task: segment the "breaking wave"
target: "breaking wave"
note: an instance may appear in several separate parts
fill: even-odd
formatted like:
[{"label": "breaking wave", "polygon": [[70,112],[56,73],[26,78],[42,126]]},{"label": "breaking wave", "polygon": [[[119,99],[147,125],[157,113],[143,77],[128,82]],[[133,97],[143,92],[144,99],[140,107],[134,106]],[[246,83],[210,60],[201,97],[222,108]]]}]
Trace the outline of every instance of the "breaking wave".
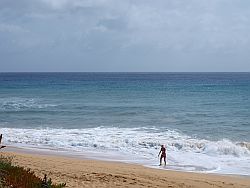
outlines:
[{"label": "breaking wave", "polygon": [[51,148],[52,149],[65,150],[73,152],[83,152],[90,151],[102,153],[118,154],[124,157],[129,161],[133,160],[140,161],[149,165],[154,166],[158,161],[157,156],[161,144],[165,144],[167,148],[169,168],[181,170],[208,172],[214,172],[228,174],[239,174],[250,175],[250,156],[249,143],[245,142],[235,142],[225,139],[214,141],[203,139],[194,138],[173,130],[168,130],[163,132],[155,128],[120,128],[114,127],[112,128],[98,127],[97,128],[75,129],[54,129],[50,128],[44,129],[18,129],[2,128],[1,131],[5,136],[5,142],[9,144]]}]

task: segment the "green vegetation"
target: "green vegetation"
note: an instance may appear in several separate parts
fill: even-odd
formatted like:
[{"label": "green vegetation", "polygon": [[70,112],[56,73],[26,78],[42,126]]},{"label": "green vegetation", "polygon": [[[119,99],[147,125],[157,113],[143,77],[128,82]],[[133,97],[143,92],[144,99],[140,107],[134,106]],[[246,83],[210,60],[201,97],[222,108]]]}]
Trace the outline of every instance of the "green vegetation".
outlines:
[{"label": "green vegetation", "polygon": [[65,183],[61,184],[53,184],[50,178],[48,180],[46,174],[43,179],[40,178],[35,175],[30,169],[26,169],[22,167],[12,165],[12,158],[10,157],[5,157],[1,155],[0,156],[0,188],[63,188],[67,185]]}]

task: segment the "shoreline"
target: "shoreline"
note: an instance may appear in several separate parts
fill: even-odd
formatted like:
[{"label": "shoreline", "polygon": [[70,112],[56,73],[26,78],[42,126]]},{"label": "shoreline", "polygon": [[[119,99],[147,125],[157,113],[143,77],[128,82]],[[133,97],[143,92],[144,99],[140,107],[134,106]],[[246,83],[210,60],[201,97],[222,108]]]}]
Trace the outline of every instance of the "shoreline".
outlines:
[{"label": "shoreline", "polygon": [[152,169],[155,169],[165,171],[182,172],[187,173],[208,174],[216,175],[220,176],[239,177],[246,178],[250,178],[250,175],[238,174],[222,173],[218,173],[210,171],[194,171],[182,170],[171,168],[169,168],[169,165],[159,167],[157,162],[157,165],[152,165],[151,163],[145,164],[132,160],[130,161],[125,158],[123,159],[121,158],[117,159],[117,157],[122,157],[120,156],[115,156],[105,155],[104,153],[100,154],[99,152],[86,152],[88,151],[83,152],[79,152],[75,151],[71,152],[67,150],[63,150],[47,148],[43,147],[34,147],[16,146],[12,146],[8,145],[5,149],[5,151],[9,152],[18,153],[43,155],[48,156],[63,157],[82,160],[94,160],[98,161],[109,162],[122,163],[132,165],[137,165]]},{"label": "shoreline", "polygon": [[111,161],[91,159],[85,156],[70,155],[69,153],[66,157],[65,153],[54,151],[55,152],[38,151],[34,151],[21,148],[10,147],[7,149],[2,149],[1,154],[9,156],[15,156],[13,160],[15,164],[29,168],[41,177],[46,173],[54,182],[66,182],[69,187],[115,187],[119,186],[124,187],[174,187],[178,188],[189,187],[205,188],[216,187],[228,188],[232,187],[246,188],[250,187],[250,178],[243,176],[227,175],[204,173],[185,172],[181,171],[167,170],[146,167],[141,165],[115,161]]},{"label": "shoreline", "polygon": [[168,151],[168,155],[167,159],[169,164],[167,168],[173,170],[206,173],[210,173],[236,175],[246,175],[250,176],[249,155],[249,149],[247,143],[233,141],[225,139],[215,141],[198,138],[197,139],[170,129],[163,131],[155,127],[126,128],[114,127],[103,127],[100,126],[92,128],[81,128],[77,129],[57,128],[2,128],[1,131],[8,139],[7,143],[13,146],[25,148],[33,148],[53,150],[62,150],[67,152],[71,155],[75,153],[82,155],[86,154],[89,158],[105,160],[118,161],[141,164],[155,168],[158,168],[159,160],[157,157],[159,150],[160,143],[165,143]]}]

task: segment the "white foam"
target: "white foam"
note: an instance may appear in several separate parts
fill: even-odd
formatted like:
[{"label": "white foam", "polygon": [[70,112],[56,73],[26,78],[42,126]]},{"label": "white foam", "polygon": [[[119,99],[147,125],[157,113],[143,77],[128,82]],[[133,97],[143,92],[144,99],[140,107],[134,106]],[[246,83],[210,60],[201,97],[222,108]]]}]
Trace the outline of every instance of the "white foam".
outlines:
[{"label": "white foam", "polygon": [[0,101],[0,110],[13,110],[18,111],[28,109],[41,109],[49,107],[54,107],[58,105],[53,104],[48,104],[40,103],[42,102],[38,100],[40,99],[29,98],[13,97],[9,97],[7,98],[1,98]]},{"label": "white foam", "polygon": [[0,132],[4,134],[4,142],[7,144],[22,145],[40,147],[45,147],[53,149],[66,150],[73,152],[92,152],[99,153],[101,157],[105,153],[106,156],[116,156],[116,158],[132,162],[137,162],[153,166],[159,162],[157,156],[161,144],[165,144],[167,148],[167,156],[169,164],[167,168],[181,170],[201,172],[213,172],[227,174],[231,174],[250,175],[250,152],[246,145],[232,142],[229,140],[212,141],[201,139],[196,139],[172,130],[161,132],[156,128],[109,128],[100,127],[96,128],[76,129],[53,129],[49,128],[45,129],[18,129],[2,128]]}]

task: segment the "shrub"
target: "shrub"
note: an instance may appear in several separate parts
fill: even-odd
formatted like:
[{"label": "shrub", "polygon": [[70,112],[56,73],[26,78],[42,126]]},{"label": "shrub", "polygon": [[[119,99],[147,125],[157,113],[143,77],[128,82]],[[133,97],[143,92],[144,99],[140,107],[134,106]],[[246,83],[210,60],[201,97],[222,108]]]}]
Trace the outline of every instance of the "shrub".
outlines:
[{"label": "shrub", "polygon": [[1,155],[0,156],[0,188],[10,188],[8,187],[15,188],[62,188],[66,186],[66,184],[53,184],[50,178],[48,180],[46,174],[43,179],[42,179],[38,177],[29,169],[25,169],[24,167],[16,166],[12,165],[12,158],[10,157],[5,157]]}]

